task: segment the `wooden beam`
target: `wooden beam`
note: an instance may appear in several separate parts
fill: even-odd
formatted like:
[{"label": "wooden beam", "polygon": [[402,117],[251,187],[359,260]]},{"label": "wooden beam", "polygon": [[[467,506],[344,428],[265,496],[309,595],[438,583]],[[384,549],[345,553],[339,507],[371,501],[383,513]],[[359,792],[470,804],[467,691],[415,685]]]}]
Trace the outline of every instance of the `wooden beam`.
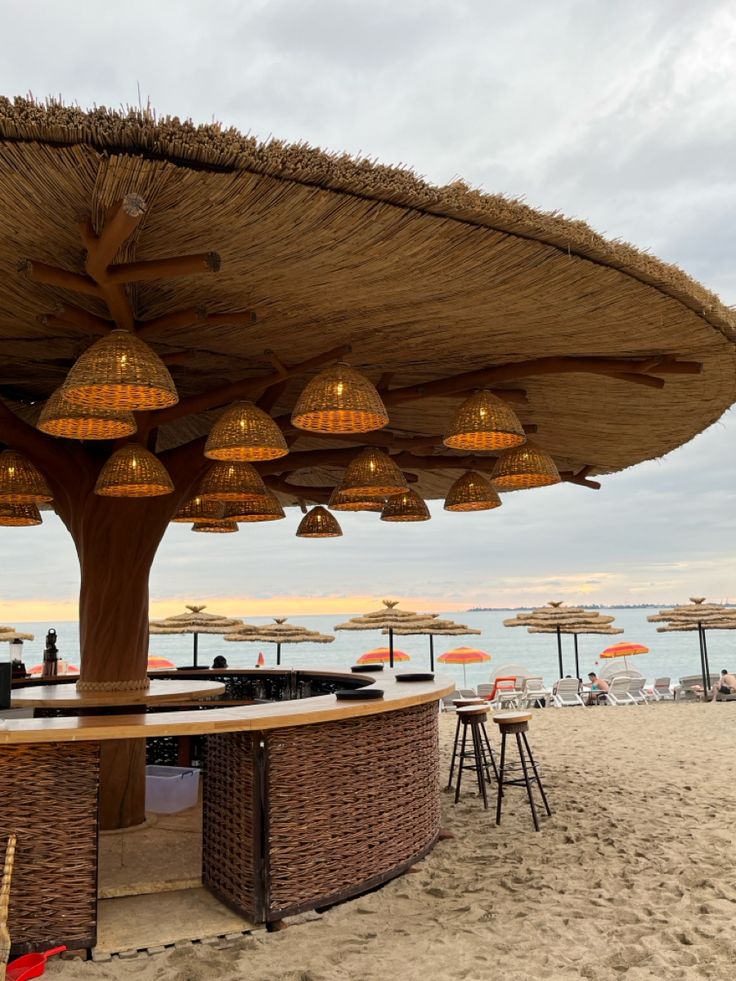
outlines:
[{"label": "wooden beam", "polygon": [[562,482],[570,483],[590,489],[597,490],[601,489],[601,482],[587,478],[588,474],[594,469],[593,466],[587,465],[577,472],[560,471],[560,475]]},{"label": "wooden beam", "polygon": [[80,233],[88,254],[85,263],[86,272],[95,280],[99,281],[104,278],[108,267],[123,244],[135,230],[146,209],[146,203],[140,195],[131,192],[112,207],[107,214],[100,235],[96,236],[89,222],[85,222],[80,227]]},{"label": "wooden beam", "polygon": [[[175,405],[169,408],[160,410],[152,414],[155,419],[155,425],[159,426],[183,417],[226,405],[239,399],[255,397],[274,385],[280,384],[285,379],[280,371],[269,375],[245,379],[182,399]],[[333,362],[351,350],[351,346],[347,344],[332,349],[291,367],[287,368],[289,378],[326,363]]]},{"label": "wooden beam", "polygon": [[650,387],[656,389],[661,389],[665,387],[665,383],[664,379],[646,374],[641,374],[620,372],[610,374],[611,378],[646,387]]},{"label": "wooden beam", "polygon": [[123,284],[197,274],[205,272],[217,272],[220,268],[220,256],[215,252],[132,262],[109,266],[99,281],[117,284]]},{"label": "wooden beam", "polygon": [[38,282],[98,297],[102,294],[99,287],[89,276],[76,273],[40,262],[28,260],[23,260],[19,265],[19,271],[27,275],[32,279]]},{"label": "wooden beam", "polygon": [[248,327],[257,321],[257,314],[252,311],[239,311],[209,314],[202,308],[197,307],[179,311],[149,320],[136,322],[136,333],[141,336],[153,333],[164,332],[169,329],[182,329],[192,327],[218,326],[223,325]]},{"label": "wooden beam", "polygon": [[68,326],[75,327],[96,335],[105,336],[116,325],[112,322],[78,307],[61,305],[52,313],[39,318],[42,323],[51,326]]},{"label": "wooden beam", "polygon": [[279,383],[273,385],[264,392],[256,402],[257,406],[269,414],[274,406],[285,390],[288,385],[288,378]]}]

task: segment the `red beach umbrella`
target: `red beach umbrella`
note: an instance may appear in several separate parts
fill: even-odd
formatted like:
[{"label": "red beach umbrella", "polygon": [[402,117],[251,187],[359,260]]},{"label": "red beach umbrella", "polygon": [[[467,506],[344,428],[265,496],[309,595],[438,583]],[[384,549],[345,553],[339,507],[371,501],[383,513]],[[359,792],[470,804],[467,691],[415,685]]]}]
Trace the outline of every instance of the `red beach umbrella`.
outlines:
[{"label": "red beach umbrella", "polygon": [[[367,652],[361,655],[358,659],[357,664],[386,663],[390,661],[391,653],[390,649],[386,647],[380,647]],[[408,661],[412,658],[402,650],[393,649],[393,661]]]},{"label": "red beach umbrella", "polygon": [[266,665],[266,661],[263,652],[259,652],[256,664],[256,667],[262,667]]},{"label": "red beach umbrella", "polygon": [[450,664],[461,664],[463,668],[464,685],[467,685],[466,674],[466,668],[467,664],[487,662],[491,660],[491,655],[482,650],[470,647],[462,646],[453,649],[442,654],[437,658],[439,662]]}]

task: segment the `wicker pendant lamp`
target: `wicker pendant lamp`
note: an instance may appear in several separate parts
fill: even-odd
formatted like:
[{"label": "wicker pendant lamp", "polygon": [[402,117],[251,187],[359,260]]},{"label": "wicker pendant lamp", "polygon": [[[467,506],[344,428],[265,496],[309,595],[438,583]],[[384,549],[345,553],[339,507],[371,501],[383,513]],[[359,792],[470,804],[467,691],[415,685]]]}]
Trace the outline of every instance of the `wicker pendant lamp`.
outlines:
[{"label": "wicker pendant lamp", "polygon": [[0,504],[0,526],[13,527],[33,526],[42,524],[42,519],[38,508],[36,504]]},{"label": "wicker pendant lamp", "polygon": [[410,489],[403,493],[389,497],[381,515],[381,520],[391,522],[414,522],[430,520],[431,515],[425,502],[416,491]]},{"label": "wicker pendant lamp", "polygon": [[476,471],[467,471],[452,484],[445,499],[444,509],[453,512],[468,512],[492,509],[501,506],[502,501],[488,479]]},{"label": "wicker pendant lamp", "polygon": [[376,448],[370,447],[362,451],[346,468],[339,490],[348,499],[387,497],[405,492],[409,488],[401,471],[388,455]]},{"label": "wicker pendant lamp", "polygon": [[251,402],[245,401],[230,406],[214,425],[208,437],[203,454],[210,459],[222,461],[255,461],[276,459],[287,455],[288,448],[282,432],[272,418],[267,413]]},{"label": "wicker pendant lamp", "polygon": [[444,445],[455,449],[473,452],[506,449],[520,445],[526,441],[524,430],[515,412],[503,401],[488,391],[480,390],[466,399],[456,412],[443,439]]},{"label": "wicker pendant lamp", "polygon": [[38,429],[52,436],[82,440],[100,440],[124,438],[136,432],[137,425],[131,412],[98,407],[83,407],[72,403],[65,395],[63,387],[56,390],[46,402],[41,412],[37,425]]},{"label": "wicker pendant lamp", "polygon": [[330,510],[352,512],[357,512],[362,511],[379,513],[383,511],[386,499],[383,497],[372,498],[368,497],[352,499],[345,496],[343,492],[336,486],[332,492],[327,506]]},{"label": "wicker pendant lamp", "polygon": [[375,386],[360,373],[345,363],[337,363],[321,372],[309,382],[302,392],[293,411],[291,419],[293,425],[302,430],[324,433],[363,433],[383,428],[389,421],[387,411]]},{"label": "wicker pendant lamp", "polygon": [[73,403],[81,406],[98,407],[123,411],[143,411],[163,408],[176,404],[178,397],[171,375],[161,359],[145,342],[128,331],[115,329],[88,348],[73,365],[63,386],[64,395]]},{"label": "wicker pendant lamp", "polygon": [[266,497],[225,505],[224,517],[228,520],[246,523],[279,520],[286,517],[282,506],[277,497],[267,489]]},{"label": "wicker pendant lamp", "polygon": [[38,469],[22,454],[12,450],[5,450],[0,455],[0,504],[37,504],[52,501],[52,493],[44,477]]},{"label": "wicker pendant lamp", "polygon": [[211,520],[197,522],[193,525],[191,530],[195,532],[202,533],[225,534],[239,531],[238,525],[233,520],[217,519],[209,519]]},{"label": "wicker pendant lamp", "polygon": [[528,444],[508,450],[499,457],[490,478],[498,490],[528,489],[556,484],[561,481],[556,465],[548,453],[532,444]]},{"label": "wicker pendant lamp", "polygon": [[222,502],[204,500],[197,495],[188,499],[179,509],[170,520],[175,523],[197,523],[223,519],[225,506]]},{"label": "wicker pendant lamp", "polygon": [[246,462],[218,462],[213,464],[204,476],[199,489],[199,496],[204,500],[228,502],[238,502],[250,500],[259,500],[268,498],[269,493],[259,474],[251,464]]},{"label": "wicker pendant lamp", "polygon": [[342,531],[336,518],[322,506],[316,506],[306,513],[300,523],[296,533],[296,537],[315,538],[330,538],[342,536]]},{"label": "wicker pendant lamp", "polygon": [[137,443],[129,443],[113,453],[102,467],[94,491],[97,495],[109,497],[136,498],[160,496],[174,492],[173,484],[164,466],[155,455]]}]

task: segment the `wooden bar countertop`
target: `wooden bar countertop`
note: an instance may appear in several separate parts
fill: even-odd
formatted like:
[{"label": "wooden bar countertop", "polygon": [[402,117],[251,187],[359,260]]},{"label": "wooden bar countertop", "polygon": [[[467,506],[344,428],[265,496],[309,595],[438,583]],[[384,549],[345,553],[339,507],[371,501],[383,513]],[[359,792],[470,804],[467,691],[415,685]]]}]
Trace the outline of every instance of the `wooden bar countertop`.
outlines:
[{"label": "wooden bar countertop", "polygon": [[[49,742],[95,741],[182,735],[212,734],[242,731],[259,731],[351,719],[390,712],[439,699],[455,689],[454,680],[435,676],[434,681],[402,682],[395,680],[395,672],[385,670],[360,676],[385,692],[383,698],[349,701],[337,700],[334,694],[219,709],[115,715],[86,716],[45,719],[0,719],[0,746]],[[303,670],[299,673],[354,681],[357,675],[338,670],[332,671],[319,669],[312,672]]]}]

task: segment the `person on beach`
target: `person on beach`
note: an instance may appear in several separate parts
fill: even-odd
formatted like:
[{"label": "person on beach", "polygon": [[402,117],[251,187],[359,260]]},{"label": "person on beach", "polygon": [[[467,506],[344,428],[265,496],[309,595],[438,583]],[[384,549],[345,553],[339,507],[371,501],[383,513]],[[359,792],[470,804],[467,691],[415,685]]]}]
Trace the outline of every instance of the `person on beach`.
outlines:
[{"label": "person on beach", "polygon": [[608,682],[601,678],[599,678],[595,672],[589,672],[588,677],[590,684],[590,691],[587,700],[587,705],[595,705],[599,703],[602,696],[608,691],[609,687]]},{"label": "person on beach", "polygon": [[712,701],[716,702],[718,694],[725,695],[729,695],[736,694],[736,676],[726,669],[722,669],[719,681],[713,688],[712,695]]}]

